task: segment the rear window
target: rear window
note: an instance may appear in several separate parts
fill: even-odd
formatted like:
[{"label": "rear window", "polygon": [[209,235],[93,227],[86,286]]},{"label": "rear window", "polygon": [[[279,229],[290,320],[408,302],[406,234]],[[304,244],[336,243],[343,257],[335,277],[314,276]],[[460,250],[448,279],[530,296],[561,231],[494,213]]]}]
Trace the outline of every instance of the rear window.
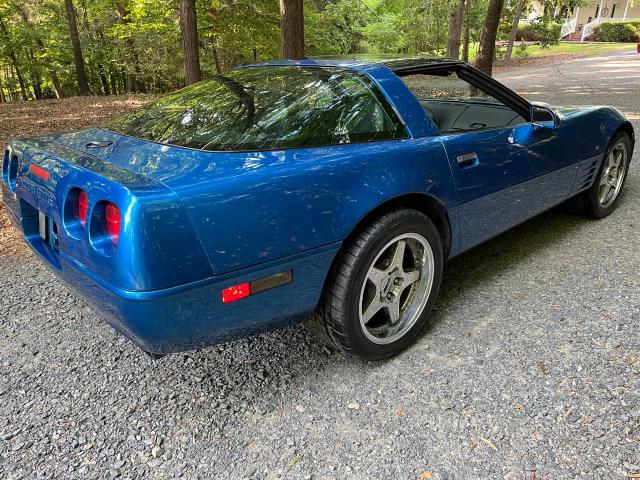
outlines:
[{"label": "rear window", "polygon": [[244,68],[197,83],[126,114],[108,123],[104,128],[126,135],[166,144],[213,151],[238,151],[306,147],[405,138],[407,134],[396,114],[369,79],[359,73],[342,69],[294,67],[281,66]]}]

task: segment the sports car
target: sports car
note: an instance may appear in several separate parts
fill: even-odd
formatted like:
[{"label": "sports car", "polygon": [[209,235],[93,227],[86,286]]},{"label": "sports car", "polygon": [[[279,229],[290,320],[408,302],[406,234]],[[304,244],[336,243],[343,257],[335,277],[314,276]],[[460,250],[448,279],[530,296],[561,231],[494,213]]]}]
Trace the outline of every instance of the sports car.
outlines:
[{"label": "sports car", "polygon": [[588,216],[600,218],[612,213],[620,199],[635,142],[633,126],[613,107],[555,108],[529,101],[464,62],[446,59],[406,58],[402,59],[325,59],[271,62],[241,67],[172,93],[97,128],[11,141],[4,152],[2,170],[2,201],[29,245],[55,273],[95,306],[115,329],[153,356],[198,348],[268,330],[306,319],[341,351],[367,359],[383,359],[410,345],[425,324],[438,294],[445,261],[570,198],[577,198]]}]

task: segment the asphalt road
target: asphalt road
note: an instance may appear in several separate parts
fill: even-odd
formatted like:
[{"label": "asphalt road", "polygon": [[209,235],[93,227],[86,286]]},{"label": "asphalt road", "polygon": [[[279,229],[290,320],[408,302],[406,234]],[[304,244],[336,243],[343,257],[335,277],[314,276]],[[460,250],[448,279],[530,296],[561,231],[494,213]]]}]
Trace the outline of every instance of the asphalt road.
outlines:
[{"label": "asphalt road", "polygon": [[[414,346],[390,361],[369,364],[345,358],[321,345],[300,326],[154,362],[106,326],[88,305],[73,296],[32,254],[25,252],[11,235],[0,238],[0,478],[86,478],[120,476],[127,478],[241,478],[432,479],[617,479],[640,471],[640,257],[638,250],[640,217],[640,159],[636,153],[619,210],[603,221],[587,220],[568,208],[555,209],[448,263],[441,296],[428,328]],[[556,104],[611,104],[623,110],[640,132],[640,55],[628,54],[514,71],[499,78],[531,98]]]}]

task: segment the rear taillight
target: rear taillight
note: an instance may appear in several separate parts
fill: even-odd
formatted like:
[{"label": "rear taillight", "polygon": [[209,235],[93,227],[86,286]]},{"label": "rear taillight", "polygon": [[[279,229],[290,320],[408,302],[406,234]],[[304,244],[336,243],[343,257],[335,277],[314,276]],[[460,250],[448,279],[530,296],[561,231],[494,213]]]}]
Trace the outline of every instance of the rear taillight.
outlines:
[{"label": "rear taillight", "polygon": [[78,217],[83,227],[85,227],[87,218],[88,210],[88,199],[87,195],[85,191],[80,191],[78,195]]},{"label": "rear taillight", "polygon": [[119,235],[120,231],[121,217],[119,208],[115,205],[109,202],[105,207],[105,214],[107,226],[107,231],[112,242],[114,246],[118,246]]}]

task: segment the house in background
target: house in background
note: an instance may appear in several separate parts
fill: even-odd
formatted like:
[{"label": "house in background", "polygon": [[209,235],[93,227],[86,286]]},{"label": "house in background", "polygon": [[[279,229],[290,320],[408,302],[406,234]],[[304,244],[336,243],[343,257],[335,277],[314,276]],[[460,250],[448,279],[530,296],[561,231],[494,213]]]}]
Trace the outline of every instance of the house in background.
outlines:
[{"label": "house in background", "polygon": [[[564,21],[561,33],[561,37],[566,40],[578,40],[583,41],[593,34],[595,26],[607,22],[640,22],[640,0],[589,0],[584,7],[574,7],[568,18]],[[542,17],[544,12],[544,6],[539,1],[533,1],[528,17],[529,22]],[[558,12],[556,11],[553,16],[557,18]]]}]

